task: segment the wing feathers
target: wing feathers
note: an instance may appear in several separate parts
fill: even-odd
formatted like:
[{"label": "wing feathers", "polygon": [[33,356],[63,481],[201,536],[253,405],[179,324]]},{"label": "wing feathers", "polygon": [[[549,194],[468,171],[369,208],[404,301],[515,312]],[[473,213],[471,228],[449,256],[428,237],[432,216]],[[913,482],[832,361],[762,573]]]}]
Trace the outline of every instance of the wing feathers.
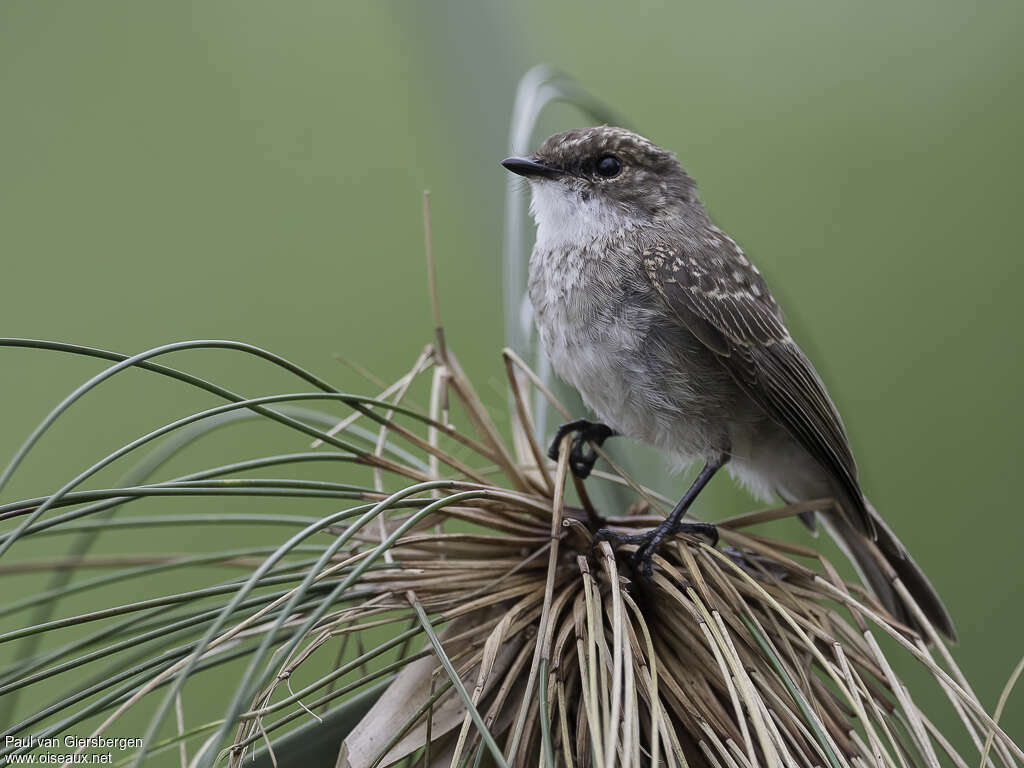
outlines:
[{"label": "wing feathers", "polygon": [[783,324],[780,311],[759,274],[734,244],[726,262],[720,249],[712,255],[683,253],[682,249],[655,248],[644,262],[650,280],[685,327],[716,355],[745,392],[771,417],[789,431],[821,466],[834,477],[849,498],[851,522],[874,539],[876,529],[857,482],[856,468],[841,420],[813,366],[793,340]]}]

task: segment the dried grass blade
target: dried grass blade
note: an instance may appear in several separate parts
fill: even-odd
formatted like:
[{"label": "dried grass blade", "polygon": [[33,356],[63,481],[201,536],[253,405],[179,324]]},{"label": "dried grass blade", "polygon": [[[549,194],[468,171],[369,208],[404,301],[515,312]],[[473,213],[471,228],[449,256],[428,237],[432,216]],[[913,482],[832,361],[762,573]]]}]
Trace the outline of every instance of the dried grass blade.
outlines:
[{"label": "dried grass blade", "polygon": [[623,613],[620,587],[614,554],[608,542],[601,542],[602,564],[606,571],[609,582],[612,601],[612,680],[610,710],[604,751],[607,756],[615,755],[618,747],[618,736],[620,728],[620,714],[622,707],[623,685],[623,647],[624,635],[622,631]]},{"label": "dried grass blade", "polygon": [[[555,481],[555,492],[552,502],[549,557],[544,589],[543,604],[533,660],[509,749],[507,759],[511,762],[515,760],[528,710],[530,699],[543,658],[549,658],[550,649],[547,645],[552,631],[551,620],[551,608],[559,554],[560,534],[564,509],[564,487],[568,469],[568,459],[571,436],[567,435],[563,438]],[[549,683],[545,678],[540,684],[546,687]]]},{"label": "dried grass blade", "polygon": [[647,675],[647,692],[649,703],[649,712],[652,724],[651,731],[651,768],[659,763],[660,739],[662,733],[666,727],[663,710],[660,704],[658,688],[658,671],[657,658],[651,636],[641,611],[632,598],[628,593],[624,593],[623,597],[626,604],[632,612],[644,638],[647,654],[646,663],[641,656],[637,655],[637,661],[641,665],[641,673]]},{"label": "dried grass blade", "polygon": [[542,659],[540,663],[540,673],[541,683],[539,687],[539,712],[542,748],[543,749],[544,765],[548,768],[556,768],[550,730],[551,722],[551,715],[549,697],[549,659]]},{"label": "dried grass blade", "polygon": [[422,627],[434,649],[435,654],[447,673],[449,678],[471,715],[483,740],[499,768],[510,768],[465,688],[451,661],[433,630],[431,623],[414,593],[410,592],[406,597],[414,609]]},{"label": "dried grass blade", "polygon": [[858,691],[858,685],[853,675],[852,670],[841,643],[837,642],[833,644],[833,649],[842,670],[848,682],[853,698],[852,702],[858,717],[862,723],[867,734],[871,752],[879,768],[884,764],[892,768],[896,768],[895,764],[880,742],[869,718]]},{"label": "dried grass blade", "polygon": [[[1023,656],[1016,666],[1003,689],[998,700],[996,708],[993,714],[993,722],[998,723],[1006,702],[1011,692],[1024,670],[1024,658]],[[982,755],[982,766],[984,766],[988,756],[995,734],[995,728],[989,730]]]},{"label": "dried grass blade", "polygon": [[466,376],[454,354],[449,350],[447,359],[452,386],[476,430],[489,448],[494,460],[518,489],[526,492],[530,491],[530,485],[509,454],[494,423],[469,380]]},{"label": "dried grass blade", "polygon": [[562,746],[562,753],[566,764],[566,768],[575,768],[572,756],[571,742],[568,724],[568,714],[564,681],[560,677],[557,681],[557,700],[559,711],[559,722],[561,734]]},{"label": "dried grass blade", "polygon": [[827,759],[832,768],[841,768],[842,764],[838,756],[834,745],[816,714],[809,707],[805,698],[786,671],[780,660],[761,629],[752,618],[746,615],[741,615],[741,619],[747,626],[752,636],[761,648],[776,674],[786,687],[790,695],[801,711],[808,724],[812,729],[816,737],[818,745],[824,752]]},{"label": "dried grass blade", "polygon": [[535,436],[534,425],[528,409],[527,402],[521,390],[519,378],[514,367],[513,361],[506,354],[504,357],[507,376],[512,394],[517,419],[514,423],[515,427],[515,434],[524,441],[542,478],[546,495],[553,497],[555,493],[555,487],[547,467],[547,457],[543,454]]},{"label": "dried grass blade", "polygon": [[[887,621],[876,612],[867,607],[850,595],[841,591],[827,581],[818,577],[815,581],[821,585],[840,601],[856,607],[905,649],[926,666],[932,674],[951,689],[975,714],[981,723],[990,729],[1017,755],[1018,759],[1024,760],[1024,751],[1017,745],[1012,740],[984,710],[976,698],[971,696],[928,656],[911,643]],[[869,641],[869,645],[874,645],[873,653],[880,653],[876,642]]]},{"label": "dried grass blade", "polygon": [[590,737],[595,767],[605,768],[602,737],[603,729],[600,698],[598,692],[597,648],[594,637],[593,584],[587,560],[581,556],[577,560],[583,580],[582,606],[579,601],[576,606],[577,648],[581,681],[581,693],[586,702],[586,724]]}]

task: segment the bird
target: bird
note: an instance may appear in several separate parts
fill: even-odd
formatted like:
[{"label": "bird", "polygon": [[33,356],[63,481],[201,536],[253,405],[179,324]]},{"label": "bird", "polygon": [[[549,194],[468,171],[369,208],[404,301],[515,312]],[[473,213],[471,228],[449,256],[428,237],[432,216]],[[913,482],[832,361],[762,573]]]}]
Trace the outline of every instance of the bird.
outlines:
[{"label": "bird", "polygon": [[863,582],[895,619],[920,630],[916,615],[893,585],[897,577],[934,627],[953,640],[956,636],[952,618],[929,580],[863,493],[845,427],[818,373],[787,328],[782,311],[759,270],[732,238],[710,220],[693,180],[672,152],[625,128],[601,125],[554,134],[533,155],[503,159],[503,168],[528,180],[536,237],[529,264],[528,293],[541,343],[557,375],[576,389],[599,420],[577,419],[560,426],[548,454],[557,459],[562,438],[571,433],[569,467],[579,477],[587,477],[597,457],[590,447],[618,434],[645,442],[675,457],[681,466],[703,461],[702,468],[665,521],[643,534],[629,536],[603,528],[594,539],[636,545],[632,561],[641,576],[651,577],[653,556],[666,538],[682,533],[718,539],[711,524],[684,522],[686,513],[707,483],[723,467],[756,497],[768,503],[778,496],[786,503],[831,499],[800,517],[813,531],[819,521],[851,560]]}]

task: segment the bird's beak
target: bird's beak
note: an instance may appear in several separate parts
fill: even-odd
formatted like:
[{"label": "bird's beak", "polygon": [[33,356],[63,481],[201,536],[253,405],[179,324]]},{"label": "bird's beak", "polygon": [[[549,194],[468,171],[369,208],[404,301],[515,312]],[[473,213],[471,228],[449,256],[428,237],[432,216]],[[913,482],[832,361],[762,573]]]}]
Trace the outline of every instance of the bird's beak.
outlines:
[{"label": "bird's beak", "polygon": [[510,171],[518,175],[529,178],[536,177],[552,179],[560,175],[560,171],[537,162],[529,158],[513,157],[509,157],[502,161],[501,165]]}]

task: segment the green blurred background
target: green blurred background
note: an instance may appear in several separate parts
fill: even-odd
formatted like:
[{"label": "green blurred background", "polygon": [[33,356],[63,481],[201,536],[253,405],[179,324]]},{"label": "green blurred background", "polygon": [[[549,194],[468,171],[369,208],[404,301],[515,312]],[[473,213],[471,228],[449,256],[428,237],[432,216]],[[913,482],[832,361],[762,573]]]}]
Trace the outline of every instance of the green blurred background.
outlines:
[{"label": "green blurred background", "polygon": [[[1024,421],[1021,405],[1021,181],[1024,62],[1019,2],[776,3],[450,2],[74,2],[6,0],[0,5],[0,334],[72,341],[127,352],[187,338],[234,338],[266,347],[361,392],[373,389],[331,359],[338,351],[389,380],[401,375],[431,336],[422,252],[420,190],[432,188],[440,291],[449,339],[490,406],[504,407],[500,248],[507,126],[516,81],[530,65],[544,60],[575,76],[657,142],[673,149],[698,182],[712,215],[754,257],[788,311],[794,332],[817,363],[846,421],[867,491],[943,593],[961,632],[957,659],[990,709],[1021,652],[1024,599],[1018,483]],[[2,499],[46,493],[128,439],[212,401],[141,373],[128,373],[87,398],[42,442]],[[55,353],[1,349],[0,459],[6,459],[53,404],[101,366]],[[291,380],[239,355],[195,352],[171,361],[249,395],[296,389]],[[304,440],[235,430],[205,445],[197,463],[257,455],[259,447],[302,449]],[[221,534],[176,529],[156,543],[123,537],[108,546],[200,550]],[[750,508],[752,501],[722,478],[714,483],[703,510],[720,517]],[[1024,738],[1024,694],[1012,698],[1002,719],[1011,735]],[[581,121],[563,108],[545,119],[551,132]],[[939,705],[937,723],[953,723],[948,706]],[[803,538],[796,527],[772,529]],[[253,540],[280,540],[261,530]]]}]

